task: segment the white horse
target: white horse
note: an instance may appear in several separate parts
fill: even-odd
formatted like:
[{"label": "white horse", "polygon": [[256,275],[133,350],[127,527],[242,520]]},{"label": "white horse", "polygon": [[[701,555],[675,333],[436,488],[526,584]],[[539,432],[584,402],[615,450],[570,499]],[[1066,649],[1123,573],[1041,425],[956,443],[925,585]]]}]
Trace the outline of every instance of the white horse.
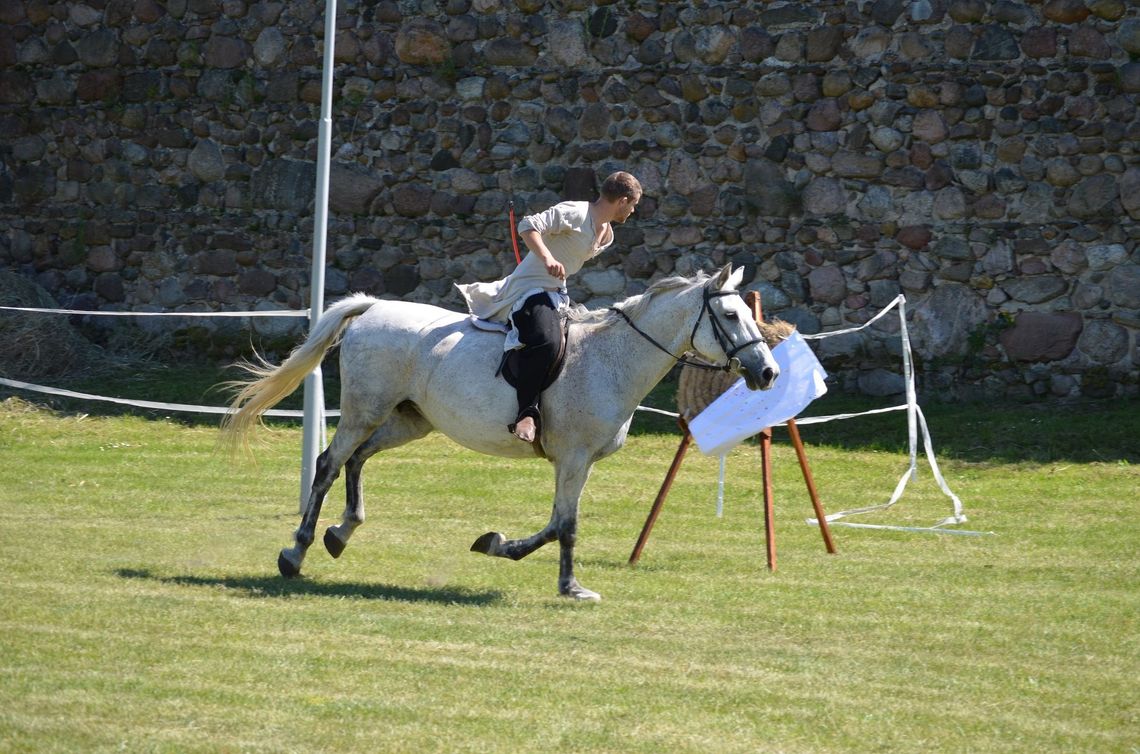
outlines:
[{"label": "white horse", "polygon": [[667,279],[607,310],[591,311],[570,323],[563,371],[544,393],[541,435],[535,446],[520,441],[505,428],[517,412],[515,390],[494,374],[502,353],[502,335],[475,329],[466,315],[423,304],[378,300],[358,293],[330,306],[308,338],[278,367],[247,367],[254,377],[234,384],[240,389],[222,426],[234,441],[241,440],[265,411],[292,392],[340,339],[341,417],[333,440],[318,459],[313,486],[293,547],[282,550],[278,562],[283,577],[297,576],[314,534],[324,497],[343,466],[347,466],[347,501],[341,524],[327,528],[323,542],[332,556],[337,558],[364,517],[360,478],[362,465],[372,454],[423,437],[435,428],[465,447],[491,455],[521,458],[543,456],[554,464],[556,484],[550,523],[529,538],[509,540],[494,531],[477,539],[471,550],[518,560],[556,538],[561,546],[558,593],[578,600],[598,600],[600,595],[579,585],[572,571],[580,495],[595,462],[621,448],[638,404],[687,351],[743,375],[750,389],[769,389],[780,371],[752,314],[736,292],[744,271],[725,266],[717,275]]}]

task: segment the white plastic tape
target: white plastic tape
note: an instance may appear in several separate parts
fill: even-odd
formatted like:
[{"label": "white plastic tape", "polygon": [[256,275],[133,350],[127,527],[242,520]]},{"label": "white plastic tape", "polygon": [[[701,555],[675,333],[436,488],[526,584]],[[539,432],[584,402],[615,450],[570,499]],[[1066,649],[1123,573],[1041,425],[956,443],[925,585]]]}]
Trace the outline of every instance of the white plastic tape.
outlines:
[{"label": "white plastic tape", "polygon": [[650,407],[639,405],[636,410],[646,412],[658,414],[674,418],[679,418],[680,414],[677,413]]},{"label": "white plastic tape", "polygon": [[893,301],[864,324],[850,328],[807,335],[801,335],[806,340],[819,339],[856,332],[864,329],[870,326],[883,317],[896,306],[902,306],[906,300],[904,294],[899,294]]},{"label": "white plastic tape", "polygon": [[125,317],[129,316],[146,317],[232,317],[236,318],[249,317],[309,317],[309,310],[277,310],[232,312],[224,311],[215,312],[207,311],[166,312],[126,311],[99,311],[85,310],[0,306],[0,310],[34,313]]},{"label": "white plastic tape", "polygon": [[[967,522],[961,501],[950,489],[941,473],[934,455],[928,427],[921,409],[915,404],[915,410],[921,430],[927,459],[934,477],[942,492],[950,498],[953,504],[954,514],[935,524],[932,528]],[[908,481],[916,474],[916,459],[912,457],[910,465],[897,484],[895,489],[888,501],[882,504],[832,513],[825,517],[828,522],[837,521],[848,516],[888,509],[898,502]],[[806,519],[809,524],[818,524],[817,519]]]},{"label": "white plastic tape", "polygon": [[[899,310],[901,340],[907,404],[855,413],[803,418],[797,420],[798,425],[814,424],[900,410],[908,410],[909,465],[888,501],[883,504],[829,514],[826,518],[841,525],[908,531],[948,531],[938,528],[967,521],[961,501],[950,489],[938,468],[926,420],[917,403],[911,349],[905,314],[905,296],[900,294],[891,303],[861,326],[802,336],[806,341],[857,332],[869,327],[897,306]],[[917,436],[920,428],[926,455],[934,477],[941,490],[952,500],[954,514],[929,528],[896,527],[865,524],[846,524],[838,520],[845,517],[889,508],[899,500],[908,481],[917,475]],[[0,377],[0,384],[12,388],[56,396],[110,403],[153,410],[190,413],[225,414],[231,412],[228,407],[208,406],[116,398],[49,387]],[[0,311],[73,315],[167,317],[309,317],[309,310],[284,310],[229,312],[162,312],[100,311],[0,306]],[[726,458],[721,455],[716,514],[722,515]],[[305,412],[297,410],[275,409],[265,412],[268,417],[302,418]],[[677,413],[639,405],[637,410],[678,418]],[[324,413],[331,417],[340,416],[339,410],[329,410]],[[818,525],[817,519],[807,519],[808,524]],[[965,531],[961,534],[983,534]]]},{"label": "white plastic tape", "polygon": [[[896,530],[938,532],[944,531],[940,527],[967,522],[962,502],[950,489],[941,473],[936,460],[928,427],[924,416],[917,402],[912,350],[906,321],[905,298],[901,293],[891,304],[862,326],[812,336],[817,338],[857,331],[868,327],[897,305],[899,309],[899,318],[906,400],[906,404],[889,410],[907,409],[908,424],[909,465],[888,501],[883,504],[834,513],[825,517],[830,523],[851,515],[856,515],[889,508],[899,500],[908,481],[917,476],[917,450],[918,434],[920,429],[927,459],[934,477],[942,492],[952,500],[953,514],[930,527],[877,527],[873,525],[858,525],[863,528],[892,528]],[[817,519],[806,519],[810,525],[818,525]],[[984,534],[981,532],[971,532],[971,534]]]},{"label": "white plastic tape", "polygon": [[[209,406],[125,399],[98,395],[44,386],[0,377],[0,385],[23,390],[62,397],[101,402],[107,402],[120,405],[163,411],[214,414],[226,414],[231,412],[228,407]],[[304,415],[301,410],[271,409],[264,414],[273,417],[300,418]],[[339,410],[327,410],[325,416],[340,416]]]},{"label": "white plastic tape", "polygon": [[[906,397],[906,403],[896,406],[853,413],[824,416],[797,418],[796,423],[801,426],[894,411],[907,410],[909,463],[906,471],[897,484],[889,500],[883,504],[833,513],[825,517],[827,521],[854,527],[910,531],[951,532],[940,527],[967,522],[962,502],[950,489],[938,466],[926,420],[917,402],[912,352],[906,320],[905,295],[899,294],[893,301],[863,324],[855,327],[801,336],[806,341],[853,333],[866,329],[897,307],[899,311],[899,334],[902,345],[903,372]],[[930,527],[906,527],[838,522],[844,517],[886,509],[894,505],[900,498],[908,481],[917,476],[917,444],[920,430],[926,455],[933,475],[941,491],[952,500],[953,514]],[[992,534],[992,532],[970,532],[957,530],[953,532],[968,535]],[[723,504],[723,491],[718,489],[718,514]],[[818,521],[813,518],[806,520],[810,525],[818,525]],[[774,426],[784,426],[785,422]]]},{"label": "white plastic tape", "polygon": [[716,508],[716,516],[719,518],[723,517],[724,489],[725,487],[726,467],[726,455],[722,454],[719,458],[719,469]]},{"label": "white plastic tape", "polygon": [[[151,312],[129,311],[102,311],[25,307],[0,306],[0,311],[73,315],[157,317],[228,317],[233,318],[256,317],[309,317],[309,310],[280,310],[221,312]],[[207,406],[125,399],[84,393],[0,378],[0,385],[38,393],[164,411],[215,414],[225,414],[231,412],[228,407]],[[266,412],[266,416],[298,418],[303,416],[303,411],[275,409]],[[339,411],[327,411],[326,415],[339,416]]]},{"label": "white plastic tape", "polygon": [[939,528],[942,525],[936,525],[932,527],[909,527],[890,525],[881,525],[839,521],[832,525],[856,528],[908,532],[917,532],[934,533],[967,536],[994,536],[997,532]]}]

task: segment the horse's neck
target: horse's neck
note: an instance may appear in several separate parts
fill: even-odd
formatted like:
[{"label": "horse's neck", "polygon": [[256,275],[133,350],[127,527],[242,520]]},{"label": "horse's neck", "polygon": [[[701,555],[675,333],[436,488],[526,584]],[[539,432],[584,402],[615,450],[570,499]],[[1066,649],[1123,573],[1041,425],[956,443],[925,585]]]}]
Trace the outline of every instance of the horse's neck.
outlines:
[{"label": "horse's neck", "polygon": [[607,352],[615,358],[612,367],[619,375],[620,384],[628,386],[628,394],[635,406],[662,380],[675,365],[678,357],[691,347],[689,341],[697,313],[689,296],[700,296],[699,290],[672,296],[663,295],[650,302],[647,308],[635,321],[635,325],[669,352],[660,349],[622,320],[615,322],[598,335],[608,340]]}]

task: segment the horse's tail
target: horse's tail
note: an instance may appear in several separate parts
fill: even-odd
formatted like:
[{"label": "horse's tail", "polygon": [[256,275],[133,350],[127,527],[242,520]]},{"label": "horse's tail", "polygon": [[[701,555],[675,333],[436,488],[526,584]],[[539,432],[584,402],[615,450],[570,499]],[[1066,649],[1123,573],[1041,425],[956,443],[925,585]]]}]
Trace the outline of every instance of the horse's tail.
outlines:
[{"label": "horse's tail", "polygon": [[251,375],[251,379],[230,381],[225,385],[236,392],[222,423],[223,436],[234,446],[246,444],[248,434],[263,414],[296,389],[310,372],[319,365],[327,352],[336,345],[350,320],[362,314],[379,301],[364,294],[355,294],[332,305],[321,316],[316,327],[304,342],[295,348],[280,366],[275,367],[257,356],[260,363],[243,362],[239,365]]}]

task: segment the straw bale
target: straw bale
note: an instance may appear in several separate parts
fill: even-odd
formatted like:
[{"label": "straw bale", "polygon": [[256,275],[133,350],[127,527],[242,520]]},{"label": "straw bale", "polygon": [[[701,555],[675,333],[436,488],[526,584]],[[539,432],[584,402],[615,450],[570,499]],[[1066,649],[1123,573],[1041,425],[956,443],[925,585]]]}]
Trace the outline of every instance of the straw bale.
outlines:
[{"label": "straw bale", "polygon": [[[700,413],[735,383],[738,377],[729,373],[702,369],[691,366],[683,366],[680,373],[676,400],[678,411],[686,423]],[[794,330],[794,326],[783,321],[760,322],[761,331],[769,346],[773,347],[788,336]]]},{"label": "straw bale", "polygon": [[[0,375],[10,379],[29,380],[70,375],[88,370],[102,358],[99,349],[83,337],[70,323],[67,315],[0,311]],[[42,287],[22,276],[9,271],[0,271],[0,306],[47,308],[58,308],[58,304]]]}]

